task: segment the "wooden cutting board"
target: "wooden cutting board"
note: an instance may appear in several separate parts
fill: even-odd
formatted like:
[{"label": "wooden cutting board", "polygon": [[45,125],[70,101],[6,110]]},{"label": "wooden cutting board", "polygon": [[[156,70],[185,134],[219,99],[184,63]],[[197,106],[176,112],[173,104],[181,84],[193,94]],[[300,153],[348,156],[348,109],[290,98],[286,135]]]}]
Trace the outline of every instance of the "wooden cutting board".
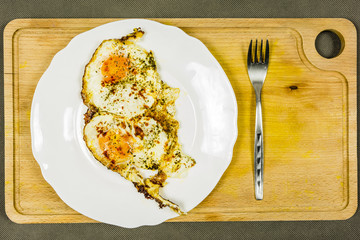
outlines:
[{"label": "wooden cutting board", "polygon": [[[216,187],[208,197],[187,215],[168,221],[217,221],[346,219],[352,216],[357,208],[357,117],[356,72],[357,54],[356,29],[352,23],[344,19],[153,19],[159,22],[179,27],[190,35],[200,39],[217,59],[225,71],[235,92],[238,106],[238,135],[231,164]],[[38,81],[56,53],[67,45],[74,36],[91,28],[119,19],[18,19],[9,23],[4,31],[5,143],[5,189],[6,213],[11,220],[18,223],[52,223],[95,222],[67,206],[44,179],[31,151],[30,120],[31,101]],[[254,197],[253,172],[253,151],[255,104],[253,90],[247,74],[246,59],[249,41],[256,38],[269,38],[271,47],[269,69],[263,90],[263,109],[265,156],[264,200],[256,201]],[[343,48],[341,54],[335,58],[327,59],[320,56],[315,49],[315,39],[322,30],[332,30],[341,37]]]}]

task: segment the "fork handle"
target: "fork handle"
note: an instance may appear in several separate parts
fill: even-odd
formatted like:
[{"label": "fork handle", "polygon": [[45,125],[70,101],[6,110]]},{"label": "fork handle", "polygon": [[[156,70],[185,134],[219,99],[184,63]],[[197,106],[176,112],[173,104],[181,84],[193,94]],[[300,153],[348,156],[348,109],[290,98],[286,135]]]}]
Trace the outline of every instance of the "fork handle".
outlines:
[{"label": "fork handle", "polygon": [[256,93],[256,109],[255,130],[254,153],[254,167],[255,189],[255,194],[256,200],[262,200],[263,198],[263,174],[264,162],[263,139],[263,130],[262,121],[261,92],[257,92],[259,93]]}]

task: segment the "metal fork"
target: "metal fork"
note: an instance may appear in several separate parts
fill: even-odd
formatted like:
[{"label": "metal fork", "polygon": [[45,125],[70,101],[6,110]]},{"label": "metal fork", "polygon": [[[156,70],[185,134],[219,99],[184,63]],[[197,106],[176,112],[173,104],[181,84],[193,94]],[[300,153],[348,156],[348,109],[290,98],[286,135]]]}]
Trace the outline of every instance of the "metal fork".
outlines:
[{"label": "metal fork", "polygon": [[262,113],[261,106],[261,93],[262,87],[266,77],[268,68],[269,60],[269,43],[266,39],[265,55],[263,52],[263,40],[261,40],[260,53],[260,58],[258,58],[258,41],[256,40],[255,46],[254,50],[252,44],[252,39],[249,46],[247,62],[248,74],[256,95],[256,111],[255,130],[254,153],[254,168],[255,190],[255,196],[257,200],[263,200],[263,183],[264,161],[263,138]]}]

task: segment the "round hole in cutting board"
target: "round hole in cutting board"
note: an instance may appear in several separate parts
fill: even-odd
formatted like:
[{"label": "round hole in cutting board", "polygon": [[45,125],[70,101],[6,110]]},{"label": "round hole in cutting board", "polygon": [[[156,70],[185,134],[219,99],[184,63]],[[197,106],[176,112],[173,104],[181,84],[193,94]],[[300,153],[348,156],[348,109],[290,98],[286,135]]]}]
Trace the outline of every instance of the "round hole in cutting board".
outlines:
[{"label": "round hole in cutting board", "polygon": [[315,47],[317,51],[322,57],[331,59],[340,55],[344,47],[344,43],[342,35],[338,32],[334,30],[324,30],[317,35],[315,42]]}]

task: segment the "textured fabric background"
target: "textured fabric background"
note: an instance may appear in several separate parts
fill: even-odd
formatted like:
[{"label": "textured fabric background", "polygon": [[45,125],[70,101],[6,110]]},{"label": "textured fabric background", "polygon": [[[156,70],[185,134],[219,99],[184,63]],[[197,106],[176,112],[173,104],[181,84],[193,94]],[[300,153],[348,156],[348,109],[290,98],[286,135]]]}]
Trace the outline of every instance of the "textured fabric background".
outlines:
[{"label": "textured fabric background", "polygon": [[[104,18],[117,17],[121,18],[132,17],[144,18],[149,17],[197,17],[252,18],[256,17],[263,18],[319,18],[317,17],[328,18],[342,17],[351,20],[358,29],[360,25],[360,1],[356,0],[242,0],[222,0],[216,1],[194,0],[150,0],[132,0],[126,1],[104,0],[59,0],[55,1],[37,0],[0,0],[0,27],[2,32],[8,22],[17,18]],[[7,217],[4,210],[4,177],[0,178],[0,239],[130,239],[270,239],[360,239],[360,215],[358,211],[351,219],[344,221],[313,221],[291,222],[216,222],[194,223],[165,223],[152,227],[142,227],[135,229],[126,229],[104,224],[39,224],[21,225],[11,222]],[[4,156],[3,70],[3,57],[0,57],[0,150],[0,158],[3,162]],[[4,174],[4,166],[2,162],[0,166],[0,177]],[[3,40],[1,36],[1,56],[3,56]],[[326,46],[318,46],[327,52]]]}]

